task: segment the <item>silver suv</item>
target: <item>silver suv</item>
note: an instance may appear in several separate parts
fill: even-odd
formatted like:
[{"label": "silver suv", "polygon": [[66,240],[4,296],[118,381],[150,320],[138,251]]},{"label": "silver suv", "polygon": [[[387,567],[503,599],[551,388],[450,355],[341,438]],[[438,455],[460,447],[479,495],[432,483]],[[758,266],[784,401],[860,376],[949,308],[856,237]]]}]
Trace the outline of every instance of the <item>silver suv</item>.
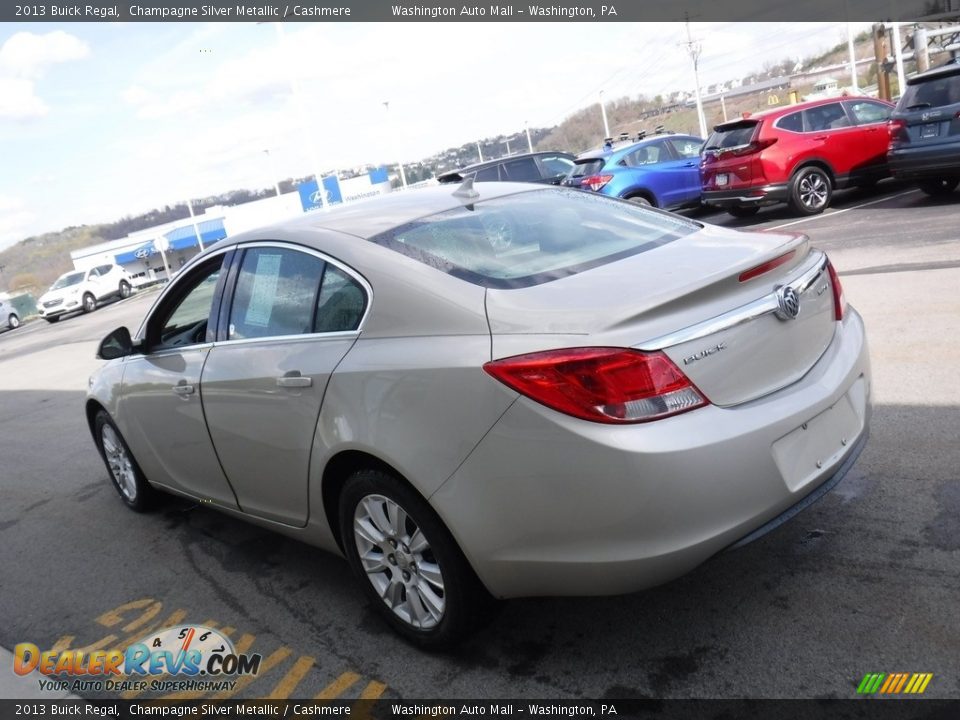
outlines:
[{"label": "silver suv", "polygon": [[16,329],[20,324],[20,320],[16,311],[8,301],[0,300],[0,328],[7,328],[11,330]]}]

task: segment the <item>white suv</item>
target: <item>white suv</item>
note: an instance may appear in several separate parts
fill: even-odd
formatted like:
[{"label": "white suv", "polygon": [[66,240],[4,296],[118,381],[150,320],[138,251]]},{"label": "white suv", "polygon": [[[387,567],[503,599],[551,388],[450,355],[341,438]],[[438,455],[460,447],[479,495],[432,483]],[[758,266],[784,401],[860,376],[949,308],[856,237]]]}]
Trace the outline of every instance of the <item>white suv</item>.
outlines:
[{"label": "white suv", "polygon": [[62,315],[76,311],[91,312],[96,309],[99,302],[114,297],[127,298],[132,293],[133,283],[128,273],[120,266],[113,264],[106,264],[84,271],[72,271],[61,276],[39,300],[38,305],[39,315],[49,322],[56,322]]}]

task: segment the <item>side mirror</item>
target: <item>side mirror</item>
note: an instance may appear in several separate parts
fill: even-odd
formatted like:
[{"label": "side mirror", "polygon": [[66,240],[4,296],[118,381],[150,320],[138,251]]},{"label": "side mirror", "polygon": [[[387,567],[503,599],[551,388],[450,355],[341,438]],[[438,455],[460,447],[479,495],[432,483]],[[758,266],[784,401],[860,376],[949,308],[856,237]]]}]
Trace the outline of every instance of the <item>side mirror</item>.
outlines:
[{"label": "side mirror", "polygon": [[97,359],[110,360],[127,356],[133,354],[135,347],[130,335],[129,330],[125,327],[119,327],[107,335],[101,342],[96,355]]}]

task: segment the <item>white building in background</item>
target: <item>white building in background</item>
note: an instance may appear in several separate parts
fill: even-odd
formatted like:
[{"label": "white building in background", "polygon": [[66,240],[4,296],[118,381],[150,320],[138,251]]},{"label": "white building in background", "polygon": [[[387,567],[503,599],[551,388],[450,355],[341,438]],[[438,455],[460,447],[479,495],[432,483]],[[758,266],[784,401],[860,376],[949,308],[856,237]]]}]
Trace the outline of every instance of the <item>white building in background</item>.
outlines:
[{"label": "white building in background", "polygon": [[[213,206],[196,215],[195,219],[187,218],[132,233],[126,237],[76,250],[70,253],[75,269],[84,270],[108,263],[115,263],[124,267],[139,286],[169,280],[166,268],[173,274],[202,249],[222,239],[277,222],[295,218],[307,212],[317,212],[321,206],[316,181],[301,183],[299,191],[232,206]],[[390,192],[391,187],[385,168],[357,177],[336,181],[332,178],[323,178],[328,201],[333,206]]]}]

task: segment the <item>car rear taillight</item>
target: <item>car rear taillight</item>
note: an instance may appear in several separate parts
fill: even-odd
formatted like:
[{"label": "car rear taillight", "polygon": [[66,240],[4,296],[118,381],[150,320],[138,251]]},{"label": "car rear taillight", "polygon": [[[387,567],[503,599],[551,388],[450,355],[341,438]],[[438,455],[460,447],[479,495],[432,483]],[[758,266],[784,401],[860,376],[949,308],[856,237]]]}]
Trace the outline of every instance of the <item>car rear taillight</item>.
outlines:
[{"label": "car rear taillight", "polygon": [[763,263],[743,272],[739,276],[739,281],[744,282],[766,273],[790,261],[796,255],[796,250],[792,250],[769,261]]},{"label": "car rear taillight", "polygon": [[625,348],[590,347],[546,351],[512,357],[485,363],[484,371],[514,390],[535,401],[560,412],[589,421],[614,424],[647,422],[684,412],[709,403],[672,361],[661,352],[648,353]]},{"label": "car rear taillight", "polygon": [[598,191],[604,187],[609,182],[613,179],[613,175],[593,175],[584,178],[581,182],[581,186],[589,188],[594,191]]},{"label": "car rear taillight", "polygon": [[842,286],[838,275],[832,263],[828,260],[827,265],[832,287],[834,304],[835,316],[835,321],[842,321],[845,309],[847,305]]},{"label": "car rear taillight", "polygon": [[733,149],[729,151],[730,155],[740,157],[756,154],[769,147],[777,142],[777,138],[768,138],[763,140],[755,140],[746,145]]},{"label": "car rear taillight", "polygon": [[888,122],[888,132],[891,140],[902,139],[907,139],[907,122],[901,119],[890,119]]}]

